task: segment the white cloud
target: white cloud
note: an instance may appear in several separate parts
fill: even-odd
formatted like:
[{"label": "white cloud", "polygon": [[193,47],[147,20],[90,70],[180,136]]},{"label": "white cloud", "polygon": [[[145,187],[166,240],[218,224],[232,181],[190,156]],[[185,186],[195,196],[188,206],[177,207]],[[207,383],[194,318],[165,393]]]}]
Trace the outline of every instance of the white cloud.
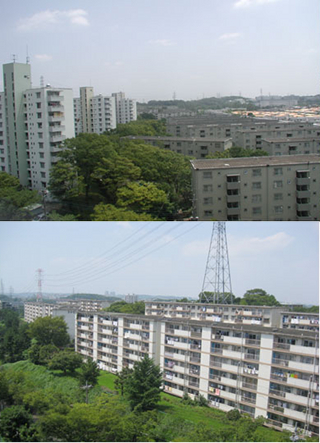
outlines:
[{"label": "white cloud", "polygon": [[234,7],[237,8],[246,8],[251,6],[267,4],[272,3],[274,3],[281,0],[238,0],[234,3]]},{"label": "white cloud", "polygon": [[156,40],[150,40],[149,43],[161,46],[172,46],[176,44],[170,40],[166,39],[158,39]]},{"label": "white cloud", "polygon": [[44,29],[50,26],[67,23],[76,25],[81,26],[88,26],[89,22],[87,18],[87,12],[82,9],[73,9],[64,11],[58,10],[48,10],[39,12],[29,17],[25,18],[19,20],[17,27],[18,31],[28,31],[36,29]]},{"label": "white cloud", "polygon": [[35,57],[35,59],[42,61],[48,61],[52,60],[53,57],[51,55],[45,54],[37,54],[33,57]]},{"label": "white cloud", "polygon": [[223,34],[217,39],[222,40],[233,40],[240,37],[242,35],[239,33],[227,33]]},{"label": "white cloud", "polygon": [[260,237],[242,238],[240,239],[236,237],[228,236],[228,240],[230,255],[237,256],[241,256],[246,255],[255,256],[271,252],[280,251],[284,249],[291,244],[295,239],[284,232],[279,232],[271,236],[265,237]]}]

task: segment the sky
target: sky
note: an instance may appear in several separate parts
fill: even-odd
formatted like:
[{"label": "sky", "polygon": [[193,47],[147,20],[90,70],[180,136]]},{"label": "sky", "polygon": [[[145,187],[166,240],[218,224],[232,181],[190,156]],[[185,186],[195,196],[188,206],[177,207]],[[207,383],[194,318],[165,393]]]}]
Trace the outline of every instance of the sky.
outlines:
[{"label": "sky", "polygon": [[[197,298],[202,288],[213,225],[213,222],[0,222],[0,277],[6,294],[11,285],[15,293],[27,291],[32,294],[37,291],[37,269],[43,269],[42,288],[44,293],[98,293],[104,295],[106,291],[124,295],[129,294],[172,296]],[[283,303],[319,304],[319,222],[226,222],[232,288],[234,295],[242,297],[247,290],[260,287]]]},{"label": "sky", "polygon": [[174,93],[177,99],[188,100],[206,97],[236,95],[252,98],[261,95],[284,95],[289,94],[314,95],[319,93],[320,15],[320,0],[107,0],[94,0],[90,2],[83,0],[40,0],[1,2],[0,33],[0,50],[2,64],[12,62],[15,53],[17,62],[25,63],[27,47],[31,65],[33,86],[39,87],[41,75],[50,86],[72,88],[75,96],[79,96],[79,86],[93,86],[96,94],[109,95],[113,92],[124,91],[127,97],[136,99],[141,102],[152,100],[172,100]]}]

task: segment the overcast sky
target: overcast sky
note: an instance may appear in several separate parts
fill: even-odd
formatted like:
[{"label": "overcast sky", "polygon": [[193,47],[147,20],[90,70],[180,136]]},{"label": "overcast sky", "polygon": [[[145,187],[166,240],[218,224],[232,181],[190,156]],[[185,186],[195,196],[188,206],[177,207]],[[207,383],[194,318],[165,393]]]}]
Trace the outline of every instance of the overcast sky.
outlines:
[{"label": "overcast sky", "polygon": [[[86,292],[103,294],[109,290],[123,295],[128,293],[185,297],[197,297],[202,287],[213,223],[208,222],[37,222],[0,222],[0,276],[6,293],[12,285],[15,293],[22,291],[37,291],[36,269],[43,269],[43,291],[57,293]],[[279,301],[293,303],[318,304],[319,290],[319,222],[227,222],[227,229],[232,285],[235,296],[243,296],[246,290],[259,287],[274,295]]]},{"label": "overcast sky", "polygon": [[155,99],[172,99],[174,92],[177,98],[186,100],[221,95],[239,95],[253,97],[263,94],[288,94],[311,95],[319,93],[320,15],[320,0],[94,0],[90,1],[78,0],[27,0],[1,1],[0,34],[1,62],[6,63],[12,62],[12,54],[17,54],[17,62],[25,62],[27,44],[32,68],[32,80],[35,87],[40,84],[40,76],[44,75],[44,81],[56,87],[71,87],[76,97],[80,86],[93,86],[96,94],[108,95],[121,90],[126,92],[127,97],[135,98],[139,101]]}]

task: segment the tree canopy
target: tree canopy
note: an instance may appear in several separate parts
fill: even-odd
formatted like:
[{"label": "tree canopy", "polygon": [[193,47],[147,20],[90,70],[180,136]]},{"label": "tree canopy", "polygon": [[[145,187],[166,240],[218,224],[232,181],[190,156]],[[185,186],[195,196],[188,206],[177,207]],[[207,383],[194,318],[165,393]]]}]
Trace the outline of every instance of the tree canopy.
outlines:
[{"label": "tree canopy", "polygon": [[126,390],[131,408],[137,411],[145,411],[154,409],[160,399],[162,380],[162,374],[159,367],[155,365],[152,359],[151,360],[146,354],[143,359],[135,363],[133,371],[127,379],[126,386]]},{"label": "tree canopy", "polygon": [[0,220],[32,220],[32,216],[27,207],[33,204],[40,202],[40,195],[35,191],[31,191],[21,186],[19,179],[4,172],[0,172]]},{"label": "tree canopy", "polygon": [[246,292],[241,300],[240,304],[243,305],[272,306],[281,306],[281,305],[276,299],[273,295],[269,295],[265,290],[258,288],[254,289],[253,289],[246,291]]},{"label": "tree canopy", "polygon": [[67,332],[67,326],[63,318],[64,317],[41,317],[34,320],[29,326],[28,332],[30,337],[35,339],[39,345],[47,345],[51,344],[56,346],[61,347],[67,344],[71,340]]},{"label": "tree canopy", "polygon": [[132,303],[128,303],[124,301],[118,301],[114,303],[113,303],[107,308],[104,309],[105,311],[112,312],[126,313],[135,314],[145,314],[145,304],[143,301]]}]

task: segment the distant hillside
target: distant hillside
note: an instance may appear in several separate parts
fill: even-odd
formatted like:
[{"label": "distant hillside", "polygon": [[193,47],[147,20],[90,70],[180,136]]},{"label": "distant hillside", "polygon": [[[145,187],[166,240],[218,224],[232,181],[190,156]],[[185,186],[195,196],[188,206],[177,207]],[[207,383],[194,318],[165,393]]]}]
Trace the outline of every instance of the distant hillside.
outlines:
[{"label": "distant hillside", "polygon": [[77,294],[73,294],[66,297],[64,297],[64,299],[75,300],[79,299],[98,300],[105,301],[109,301],[113,302],[114,301],[121,300],[121,297],[105,296],[98,294],[93,294],[79,293]]}]

